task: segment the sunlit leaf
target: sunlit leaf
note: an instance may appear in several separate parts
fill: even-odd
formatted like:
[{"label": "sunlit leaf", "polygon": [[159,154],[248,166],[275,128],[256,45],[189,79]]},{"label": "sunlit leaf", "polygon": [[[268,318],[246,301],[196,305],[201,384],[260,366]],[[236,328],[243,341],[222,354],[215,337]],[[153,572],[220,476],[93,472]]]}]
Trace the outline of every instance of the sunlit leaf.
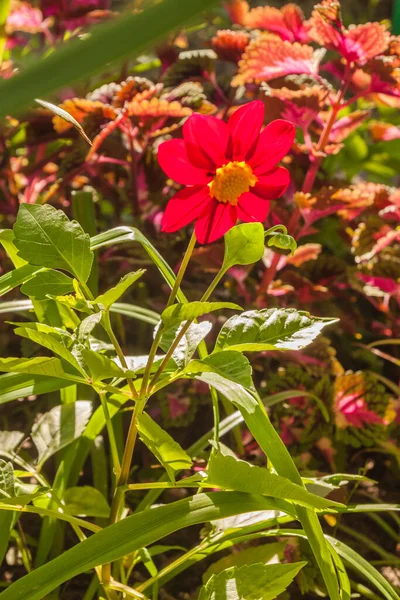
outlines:
[{"label": "sunlit leaf", "polygon": [[249,388],[253,387],[252,376],[252,369],[248,359],[238,352],[228,350],[212,354],[201,360],[191,360],[184,370],[184,373],[196,374],[200,373],[211,372],[219,374],[226,378],[241,384],[245,387]]},{"label": "sunlit leaf", "polygon": [[135,282],[145,273],[145,270],[140,270],[135,272],[129,273],[123,277],[121,279],[117,285],[111,288],[104,293],[97,297],[95,300],[96,303],[102,305],[106,310],[112,305],[119,300],[119,299],[129,288]]},{"label": "sunlit leaf", "polygon": [[21,286],[21,292],[26,295],[36,299],[37,300],[45,300],[49,294],[56,296],[60,296],[69,293],[73,291],[73,280],[62,272],[53,270],[43,270]]},{"label": "sunlit leaf", "polygon": [[70,515],[80,516],[106,518],[109,517],[110,508],[103,494],[96,488],[89,486],[81,486],[79,487],[72,487],[67,489],[64,495],[65,509]]},{"label": "sunlit leaf", "polygon": [[138,424],[138,430],[140,438],[159,461],[165,468],[171,481],[175,481],[175,472],[184,469],[190,469],[192,465],[192,461],[188,455],[175,440],[154,421],[147,413],[143,413],[140,418]]},{"label": "sunlit leaf", "polygon": [[243,223],[232,228],[224,235],[225,247],[225,254],[223,264],[223,269],[227,270],[234,265],[247,265],[252,264],[261,259],[264,253],[264,229],[261,223]]},{"label": "sunlit leaf", "polygon": [[213,575],[208,582],[200,591],[199,600],[275,600],[289,586],[297,574],[306,564],[306,561],[297,563],[269,565],[257,564],[229,568],[217,575]]},{"label": "sunlit leaf", "polygon": [[55,115],[63,119],[74,126],[78,131],[82,138],[91,146],[92,142],[91,141],[85,132],[81,124],[69,113],[65,110],[60,107],[49,102],[38,99],[34,100],[43,107],[51,111]]},{"label": "sunlit leaf", "polygon": [[70,221],[62,210],[57,210],[50,205],[26,204],[21,205],[14,228],[15,244],[19,251],[19,255],[32,265],[54,268],[65,270],[82,282],[86,282],[90,274],[93,258],[93,253],[90,249],[90,238],[76,221]]},{"label": "sunlit leaf", "polygon": [[195,319],[205,314],[223,309],[225,308],[233,310],[242,310],[241,307],[236,304],[228,302],[199,302],[195,301],[190,303],[178,304],[173,305],[165,309],[161,315],[161,318],[166,328],[172,326],[176,323],[180,323],[183,321]]},{"label": "sunlit leaf", "polygon": [[48,412],[42,415],[32,429],[31,436],[38,452],[38,462],[40,466],[51,456],[58,451],[71,443],[83,433],[91,415],[92,409],[92,402],[82,400],[74,403],[54,407]]},{"label": "sunlit leaf", "polygon": [[298,350],[310,344],[319,334],[325,326],[335,323],[337,319],[313,317],[308,313],[294,309],[265,309],[245,312],[230,318],[221,329],[216,342],[216,351],[226,349],[242,351],[288,350]]}]

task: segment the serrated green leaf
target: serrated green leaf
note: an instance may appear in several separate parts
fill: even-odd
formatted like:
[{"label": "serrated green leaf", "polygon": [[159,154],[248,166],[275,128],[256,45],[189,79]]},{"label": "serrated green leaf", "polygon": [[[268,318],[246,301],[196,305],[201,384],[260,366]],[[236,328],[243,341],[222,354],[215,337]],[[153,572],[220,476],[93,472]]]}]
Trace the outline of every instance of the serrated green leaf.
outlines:
[{"label": "serrated green leaf", "polygon": [[73,280],[62,272],[51,270],[43,270],[37,274],[21,286],[21,292],[26,295],[36,299],[37,300],[46,300],[48,295],[59,296],[69,293],[73,291]]},{"label": "serrated green leaf", "polygon": [[70,221],[62,210],[57,210],[50,205],[22,204],[19,210],[16,222],[14,226],[15,244],[21,257],[32,265],[66,270],[81,282],[86,282],[90,274],[93,258],[93,253],[90,249],[90,238],[76,221]]},{"label": "serrated green leaf", "polygon": [[101,381],[105,379],[117,377],[127,377],[125,376],[135,377],[134,373],[130,371],[126,371],[120,367],[112,360],[108,357],[88,349],[83,348],[81,351],[82,356],[89,369],[93,382]]},{"label": "serrated green leaf", "polygon": [[222,269],[227,270],[235,265],[249,265],[254,263],[261,259],[265,251],[264,242],[264,226],[260,223],[243,223],[232,228],[224,235],[225,247],[225,253]]},{"label": "serrated green leaf", "polygon": [[15,495],[14,478],[14,471],[13,466],[11,462],[7,462],[0,458],[0,501],[4,498],[12,497]]},{"label": "serrated green leaf", "polygon": [[34,443],[38,451],[38,464],[42,465],[47,459],[82,435],[91,415],[92,409],[92,402],[82,400],[74,403],[54,407],[48,412],[42,415],[32,429],[31,436]]},{"label": "serrated green leaf", "polygon": [[[206,320],[200,323],[192,323],[180,341],[173,354],[172,358],[179,368],[184,368],[192,357],[201,341],[202,341],[211,330],[212,324]],[[160,342],[160,346],[166,353],[180,331],[182,326],[177,323],[164,331]]]},{"label": "serrated green leaf", "polygon": [[173,326],[174,324],[183,322],[183,321],[195,319],[205,314],[226,308],[234,310],[242,310],[241,307],[233,303],[227,302],[199,302],[195,301],[195,302],[180,304],[176,304],[165,309],[161,314],[161,318],[166,328]]},{"label": "serrated green leaf", "polygon": [[[14,331],[15,334],[31,340],[40,345],[50,350],[64,360],[85,377],[86,375],[79,363],[70,350],[68,350],[64,344],[51,334],[52,327],[47,326],[48,332],[43,331],[47,327],[43,324],[29,324],[31,326],[17,327]],[[35,325],[39,326],[40,330],[32,328]]]},{"label": "serrated green leaf", "polygon": [[308,313],[294,309],[265,309],[245,312],[228,319],[221,329],[217,339],[215,351],[230,349],[245,352],[249,351],[284,350],[298,350],[307,346],[316,338],[325,326],[335,323],[337,319],[313,317]]},{"label": "serrated green leaf", "polygon": [[85,382],[79,375],[79,373],[71,369],[71,372],[67,371],[59,359],[55,357],[13,358],[15,357],[3,358],[5,359],[0,358],[0,372],[11,373],[17,373],[33,375],[44,375],[48,377],[64,379],[77,382]]},{"label": "serrated green leaf", "polygon": [[88,339],[89,336],[95,327],[100,323],[104,313],[100,311],[100,312],[90,315],[81,321],[81,322],[77,329],[76,334],[77,339],[81,342],[83,342]]},{"label": "serrated green leaf", "polygon": [[17,431],[0,431],[0,449],[2,452],[13,453],[16,447],[20,444],[24,437],[24,433]]},{"label": "serrated green leaf", "polygon": [[25,260],[18,256],[18,251],[14,244],[14,234],[12,229],[5,229],[0,231],[0,242],[3,246],[8,256],[16,269],[22,266],[27,264]]},{"label": "serrated green leaf", "polygon": [[252,373],[252,368],[247,358],[243,356],[240,352],[231,351],[227,350],[212,354],[201,360],[191,360],[182,373],[195,374],[209,372],[216,373],[228,379],[238,383],[247,388],[253,388]]},{"label": "serrated green leaf", "polygon": [[147,413],[143,413],[140,418],[137,425],[140,438],[143,442],[165,468],[171,481],[175,482],[175,472],[184,469],[190,469],[192,465],[192,461],[189,456],[174,439],[155,422]]},{"label": "serrated green leaf", "polygon": [[95,488],[90,486],[81,486],[79,487],[72,487],[67,489],[64,495],[65,509],[68,514],[83,517],[88,517],[109,518],[110,508],[105,498],[101,492]]},{"label": "serrated green leaf", "polygon": [[146,272],[142,269],[135,272],[129,273],[122,277],[118,284],[96,298],[94,302],[102,306],[106,309],[110,308],[129,288],[134,283]]},{"label": "serrated green leaf", "polygon": [[257,563],[267,564],[272,560],[282,558],[287,542],[273,542],[253,547],[249,547],[223,557],[211,565],[204,574],[202,578],[204,585],[209,580],[212,575],[216,575],[229,568],[234,567],[240,567]]},{"label": "serrated green leaf", "polygon": [[200,590],[199,600],[275,600],[290,585],[297,574],[308,563],[304,562],[299,563],[266,565],[259,564],[247,565],[240,568],[235,567],[229,568],[217,575],[213,575],[207,584]]},{"label": "serrated green leaf", "polygon": [[311,493],[299,485],[293,483],[286,479],[258,466],[254,466],[249,463],[221,453],[212,453],[208,466],[207,477],[207,483],[212,486],[220,487],[224,489],[240,491],[245,491],[249,493],[265,495],[289,501],[297,505],[314,508],[321,510],[333,507],[342,507],[344,506]]},{"label": "serrated green leaf", "polygon": [[28,264],[24,264],[24,265],[9,272],[4,274],[0,278],[0,296],[4,295],[22,284],[28,281],[38,273],[44,270],[40,267],[38,267]]}]

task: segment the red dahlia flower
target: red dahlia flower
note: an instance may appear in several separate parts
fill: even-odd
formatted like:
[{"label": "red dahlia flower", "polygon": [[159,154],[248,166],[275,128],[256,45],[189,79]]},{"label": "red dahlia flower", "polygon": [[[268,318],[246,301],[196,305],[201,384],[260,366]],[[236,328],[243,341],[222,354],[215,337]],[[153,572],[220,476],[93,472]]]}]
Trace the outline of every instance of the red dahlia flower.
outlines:
[{"label": "red dahlia flower", "polygon": [[283,120],[273,121],[260,133],[264,117],[264,104],[260,101],[254,101],[236,110],[227,123],[214,117],[194,114],[183,125],[183,140],[175,139],[164,142],[159,148],[159,161],[162,168],[170,178],[187,187],[180,191],[169,201],[163,217],[162,232],[174,232],[195,220],[195,231],[198,241],[203,244],[212,242],[223,236],[239,219],[245,222],[264,222],[269,210],[269,201],[282,195],[291,180],[286,168],[275,166],[291,149],[295,134],[295,127],[290,122]]}]

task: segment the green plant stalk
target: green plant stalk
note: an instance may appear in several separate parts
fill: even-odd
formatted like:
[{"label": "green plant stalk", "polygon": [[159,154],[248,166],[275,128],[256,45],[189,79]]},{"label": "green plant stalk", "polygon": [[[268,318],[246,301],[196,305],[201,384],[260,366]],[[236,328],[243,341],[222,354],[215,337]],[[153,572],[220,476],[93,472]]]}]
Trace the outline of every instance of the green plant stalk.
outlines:
[{"label": "green plant stalk", "polygon": [[119,480],[121,469],[116,441],[112,422],[110,417],[105,391],[99,391],[98,395],[99,395],[103,409],[104,413],[109,440],[112,460],[113,464],[113,468],[117,481]]},{"label": "green plant stalk", "polygon": [[[177,275],[170,293],[166,308],[167,308],[173,304],[175,300],[192,254],[197,240],[194,232],[193,232],[183,258]],[[148,360],[143,377],[142,385],[140,395],[145,395],[151,371],[151,370],[158,347],[162,337],[163,331],[162,325],[161,323],[151,346]]]},{"label": "green plant stalk", "polygon": [[[105,311],[102,321],[103,326],[110,340],[113,345],[117,355],[122,365],[125,369],[129,369],[128,368],[125,357],[117,339],[113,331],[110,320],[109,311]],[[137,400],[139,397],[134,385],[132,379],[127,377],[127,381],[130,391],[132,395],[132,399]]]},{"label": "green plant stalk", "polygon": [[364,535],[357,531],[343,524],[339,524],[339,530],[362,543],[363,546],[368,548],[379,556],[385,560],[396,560],[399,565],[400,563],[400,558],[397,557],[381,548],[381,546],[372,541],[368,536]]},{"label": "green plant stalk", "polygon": [[39,515],[52,517],[70,523],[72,527],[76,526],[84,528],[95,533],[101,530],[102,528],[94,524],[73,516],[53,510],[40,507],[22,506],[0,503],[0,510],[10,511],[14,511],[22,513],[38,514]]}]

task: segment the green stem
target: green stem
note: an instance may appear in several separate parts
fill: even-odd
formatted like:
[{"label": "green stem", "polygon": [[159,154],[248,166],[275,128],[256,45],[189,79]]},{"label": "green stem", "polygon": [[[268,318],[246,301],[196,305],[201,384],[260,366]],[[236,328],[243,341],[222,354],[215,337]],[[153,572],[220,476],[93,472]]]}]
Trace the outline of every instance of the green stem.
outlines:
[{"label": "green stem", "polygon": [[[170,293],[166,308],[167,308],[173,304],[175,300],[195,246],[197,240],[194,232],[193,232],[183,258],[175,281]],[[152,344],[143,377],[140,395],[144,395],[148,385],[151,371],[159,344],[161,340],[163,332],[162,324],[160,324]]]},{"label": "green stem", "polygon": [[111,418],[109,413],[106,395],[104,391],[99,391],[98,393],[100,398],[104,413],[109,440],[114,473],[115,473],[116,479],[118,480],[120,476],[121,468],[115,436]]},{"label": "green stem", "polygon": [[[174,340],[159,367],[150,382],[148,391],[148,395],[150,395],[151,391],[159,377],[162,373],[172,356],[179,343],[182,339],[194,321],[194,319],[190,319],[184,324]],[[226,270],[222,267],[200,299],[200,302],[204,302],[208,300],[214,290],[225,274]]]},{"label": "green stem", "polygon": [[96,533],[102,528],[94,524],[67,514],[53,510],[39,507],[23,506],[18,506],[10,504],[2,504],[0,501],[0,510],[13,511],[24,513],[36,514],[51,517],[68,522],[74,527],[81,527],[93,532]]},{"label": "green stem", "polygon": [[[128,369],[128,366],[125,357],[117,339],[112,329],[109,313],[109,311],[105,311],[102,321],[103,326],[110,340],[114,347],[116,353],[120,361],[123,368]],[[132,399],[138,399],[138,394],[133,383],[132,379],[127,377],[127,381],[130,391],[132,395]]]}]

